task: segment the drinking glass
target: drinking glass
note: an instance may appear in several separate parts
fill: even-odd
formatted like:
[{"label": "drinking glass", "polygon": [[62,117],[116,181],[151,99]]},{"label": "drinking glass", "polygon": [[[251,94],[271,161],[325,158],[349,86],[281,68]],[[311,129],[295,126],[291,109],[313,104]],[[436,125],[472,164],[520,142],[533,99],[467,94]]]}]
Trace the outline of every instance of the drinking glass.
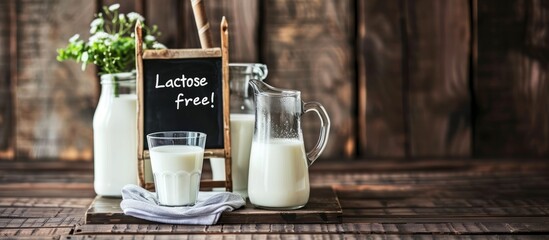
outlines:
[{"label": "drinking glass", "polygon": [[147,137],[156,192],[161,205],[168,206],[187,206],[195,204],[198,194],[203,163],[204,150],[206,141],[206,133],[187,131],[169,131],[167,132],[159,132],[148,134]]}]

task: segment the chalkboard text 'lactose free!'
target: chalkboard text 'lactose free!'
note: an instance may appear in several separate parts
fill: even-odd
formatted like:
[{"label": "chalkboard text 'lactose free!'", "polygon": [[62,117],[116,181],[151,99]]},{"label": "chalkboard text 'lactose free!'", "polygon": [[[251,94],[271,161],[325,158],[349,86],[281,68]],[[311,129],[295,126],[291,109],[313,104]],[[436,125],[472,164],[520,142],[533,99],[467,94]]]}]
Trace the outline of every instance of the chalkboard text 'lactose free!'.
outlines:
[{"label": "chalkboard text 'lactose free!'", "polygon": [[[155,89],[168,88],[197,88],[204,87],[208,85],[208,80],[204,77],[186,77],[183,73],[181,76],[174,79],[162,79],[160,74],[156,74]],[[213,104],[215,100],[215,92],[211,92],[210,96],[196,97],[186,97],[184,93],[179,93],[174,101],[177,110],[181,109],[180,108],[192,105],[195,106],[208,106],[208,104],[211,108],[215,108]]]}]

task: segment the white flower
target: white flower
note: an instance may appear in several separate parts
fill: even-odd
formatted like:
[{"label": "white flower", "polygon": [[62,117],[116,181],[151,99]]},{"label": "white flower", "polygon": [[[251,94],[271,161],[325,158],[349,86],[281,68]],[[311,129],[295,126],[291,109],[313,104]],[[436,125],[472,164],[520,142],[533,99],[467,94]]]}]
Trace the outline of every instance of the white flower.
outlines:
[{"label": "white flower", "polygon": [[105,21],[101,18],[97,18],[93,20],[90,24],[91,27],[96,27],[102,25],[104,22]]},{"label": "white flower", "polygon": [[110,9],[108,10],[113,11],[118,10],[120,8],[120,4],[116,3],[117,4],[113,4],[107,8]]},{"label": "white flower", "polygon": [[125,21],[125,16],[122,12],[120,15],[119,13],[119,20],[123,22]]},{"label": "white flower", "polygon": [[82,61],[81,68],[82,71],[85,71],[87,63],[87,61],[89,58],[88,52],[84,52],[81,57],[80,60]]},{"label": "white flower", "polygon": [[90,36],[89,41],[89,43],[90,45],[95,43],[98,42],[102,41],[106,39],[110,39],[112,36],[109,34],[105,32],[100,31],[100,32],[95,33],[94,35]]},{"label": "white flower", "polygon": [[131,12],[127,14],[128,19],[131,21],[139,20],[140,22],[144,22],[144,17],[139,14],[134,12]]},{"label": "white flower", "polygon": [[84,52],[81,57],[81,61],[86,62],[89,58],[88,52]]},{"label": "white flower", "polygon": [[80,36],[79,34],[76,34],[70,38],[69,41],[70,43],[74,43],[78,40]]},{"label": "white flower", "polygon": [[121,36],[117,33],[113,35],[110,35],[109,38],[114,41],[119,39],[120,37]]},{"label": "white flower", "polygon": [[98,28],[102,25],[103,25],[104,21],[102,18],[96,18],[98,19],[94,19],[90,24],[90,33],[93,34],[97,32]]},{"label": "white flower", "polygon": [[144,37],[145,41],[150,42],[152,42],[156,40],[156,38],[155,37],[151,35],[148,35]]},{"label": "white flower", "polygon": [[165,49],[168,48],[164,45],[160,43],[156,42],[152,45],[152,48],[157,49]]}]

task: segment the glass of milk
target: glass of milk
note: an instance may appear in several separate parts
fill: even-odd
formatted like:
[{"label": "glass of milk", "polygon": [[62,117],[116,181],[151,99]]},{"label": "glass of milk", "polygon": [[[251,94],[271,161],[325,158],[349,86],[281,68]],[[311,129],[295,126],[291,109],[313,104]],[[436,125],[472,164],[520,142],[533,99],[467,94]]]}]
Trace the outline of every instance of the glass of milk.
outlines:
[{"label": "glass of milk", "polygon": [[206,133],[187,131],[170,131],[168,132],[159,132],[148,134],[147,137],[156,192],[161,205],[168,206],[185,206],[194,205],[197,199],[199,188],[203,162],[204,151],[206,140]]}]

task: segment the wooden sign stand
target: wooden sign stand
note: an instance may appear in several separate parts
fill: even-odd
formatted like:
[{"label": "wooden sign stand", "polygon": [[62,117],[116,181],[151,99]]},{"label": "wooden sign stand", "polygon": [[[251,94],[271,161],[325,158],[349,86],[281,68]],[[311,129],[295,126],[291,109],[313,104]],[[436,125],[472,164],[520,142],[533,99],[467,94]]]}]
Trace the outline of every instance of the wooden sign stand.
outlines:
[{"label": "wooden sign stand", "polygon": [[[205,61],[221,61],[221,73],[222,109],[218,109],[217,116],[222,115],[222,125],[219,130],[223,132],[217,135],[222,135],[217,142],[222,142],[222,146],[218,147],[208,148],[208,141],[212,136],[208,135],[207,148],[205,149],[204,158],[218,157],[225,158],[225,180],[218,181],[210,180],[201,180],[200,186],[204,188],[223,187],[228,191],[232,191],[231,152],[229,114],[229,72],[228,63],[229,59],[228,24],[224,16],[220,26],[221,38],[221,48],[185,49],[171,49],[153,50],[143,49],[142,27],[139,22],[135,28],[135,36],[136,42],[135,46],[137,77],[137,97],[138,95],[137,120],[138,178],[140,186],[150,190],[154,189],[154,184],[150,162],[150,155],[147,149],[146,134],[146,125],[148,121],[146,111],[157,111],[156,106],[154,110],[145,108],[146,104],[151,104],[145,101],[147,84],[156,79],[147,78],[147,68],[143,62],[163,61],[159,69],[163,71],[172,66],[179,66],[181,62],[192,66],[193,61],[199,63]],[[196,97],[196,99],[201,99],[198,104],[211,101],[211,108],[214,109],[214,92],[211,92],[211,99],[206,97],[202,98]],[[154,119],[154,121],[162,123],[164,121],[178,121],[183,119],[173,119],[178,117],[164,115],[166,119]],[[167,61],[177,61],[176,64],[164,67],[162,64]],[[198,119],[201,123],[209,121],[209,119]],[[186,130],[188,129],[166,129],[169,130]],[[155,82],[158,84],[158,74]],[[183,71],[180,68],[175,71]],[[206,74],[212,71],[204,71]],[[187,114],[188,118],[193,116]],[[185,69],[195,69],[192,67]],[[169,102],[173,105],[173,100]],[[179,100],[179,94],[176,99]],[[190,126],[182,126],[186,128]]]}]

